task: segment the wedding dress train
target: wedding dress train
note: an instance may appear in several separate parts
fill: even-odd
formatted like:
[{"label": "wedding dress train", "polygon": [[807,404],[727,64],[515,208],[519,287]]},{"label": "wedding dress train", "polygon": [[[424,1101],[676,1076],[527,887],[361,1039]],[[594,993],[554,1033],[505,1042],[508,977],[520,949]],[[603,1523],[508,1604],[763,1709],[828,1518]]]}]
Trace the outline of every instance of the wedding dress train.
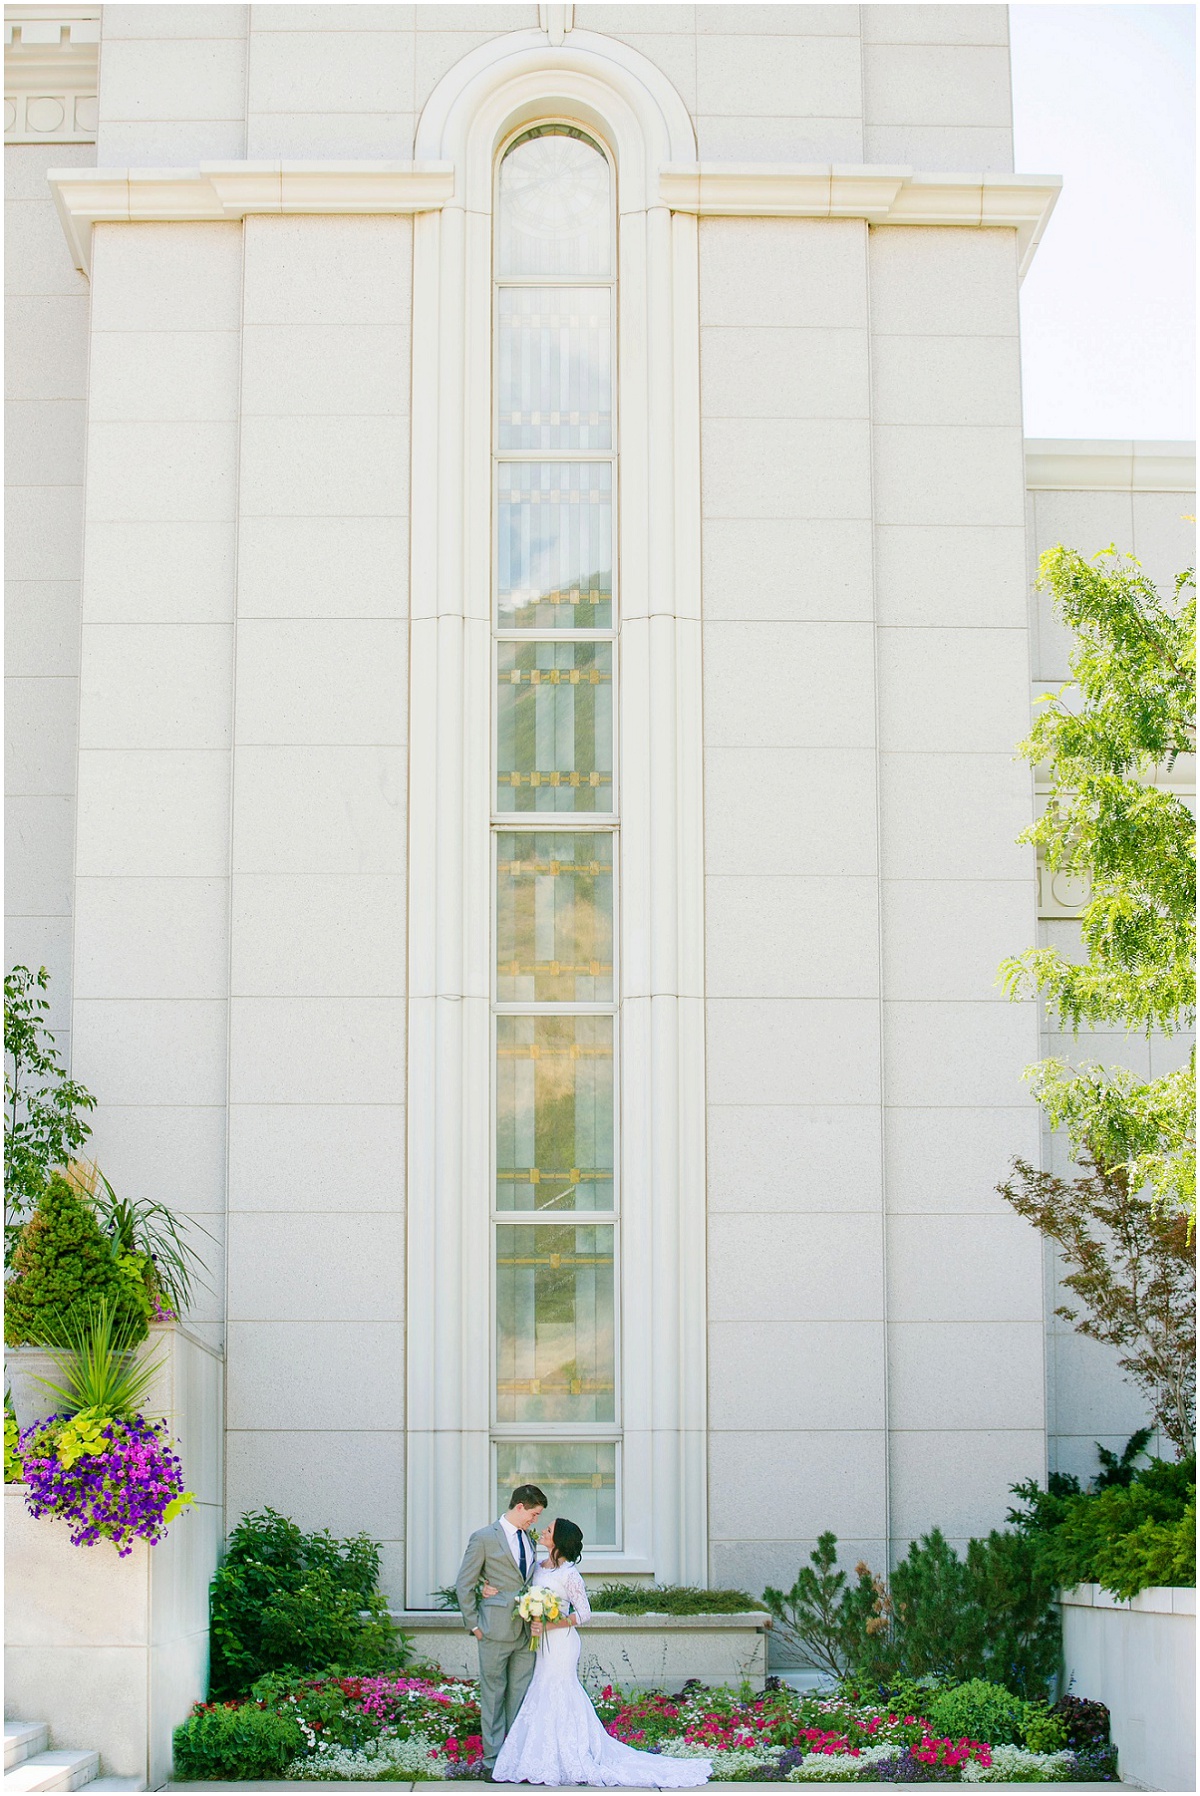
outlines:
[{"label": "wedding dress train", "polygon": [[[577,1675],[580,1650],[578,1627],[549,1629],[539,1645],[533,1680],[497,1759],[493,1774],[494,1782],[557,1786],[578,1785],[633,1789],[686,1789],[707,1783],[712,1765],[704,1759],[679,1759],[636,1750],[612,1738],[603,1727]],[[564,1615],[571,1610],[585,1623],[592,1615],[582,1578],[573,1564],[556,1567],[538,1566],[533,1584],[554,1590]]]}]

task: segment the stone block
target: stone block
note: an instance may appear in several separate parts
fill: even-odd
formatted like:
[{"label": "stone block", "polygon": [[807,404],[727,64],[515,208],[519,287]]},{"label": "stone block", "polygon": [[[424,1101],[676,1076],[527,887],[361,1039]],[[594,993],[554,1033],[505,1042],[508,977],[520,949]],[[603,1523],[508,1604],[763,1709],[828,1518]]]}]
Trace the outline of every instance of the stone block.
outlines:
[{"label": "stone block", "polygon": [[866,420],[720,419],[707,419],[703,429],[702,500],[706,517],[857,520],[871,517],[870,474],[870,431]]},{"label": "stone block", "polygon": [[340,747],[280,748],[239,749],[237,806],[234,825],[234,869],[242,873],[401,873],[405,865],[406,756],[397,749]]},{"label": "stone block", "polygon": [[402,1104],[238,1105],[230,1108],[230,1209],[280,1212],[401,1211],[404,1203],[405,1157],[405,1114]]},{"label": "stone block", "polygon": [[830,1528],[841,1540],[878,1537],[885,1532],[884,1436],[881,1430],[867,1429],[764,1433],[730,1431],[710,1434],[710,1534],[714,1551],[719,1542],[745,1540],[748,1530],[762,1540],[813,1540]]},{"label": "stone block", "polygon": [[968,1109],[893,1107],[888,1110],[886,1126],[887,1192],[889,1209],[895,1213],[909,1212],[917,1216],[995,1214],[1012,1214],[996,1188],[1009,1174],[1014,1156],[1036,1162],[1039,1149],[1039,1113],[1028,1099],[1023,1106]]},{"label": "stone block", "polygon": [[[9,399],[78,399],[86,397],[88,352],[88,298],[85,293],[55,296],[9,296],[5,306],[5,391]],[[19,153],[19,146],[7,146],[10,156]]]},{"label": "stone block", "polygon": [[990,1000],[1003,1004],[1009,1001],[999,982],[999,964],[1034,939],[1036,931],[1035,892],[1031,881],[987,882],[983,880],[944,881],[886,880],[882,888],[883,986],[889,998],[915,1000]]},{"label": "stone block", "polygon": [[879,1207],[881,1190],[881,1143],[878,1111],[852,1104],[728,1104],[717,1098],[708,1108],[708,1199],[710,1213],[799,1213],[872,1210]]},{"label": "stone block", "polygon": [[407,413],[411,351],[410,334],[407,326],[261,326],[246,328],[242,391],[242,415],[294,416],[339,415],[343,417],[379,415],[394,416]]},{"label": "stone block", "polygon": [[228,624],[89,624],[84,625],[82,678],[80,684],[80,744],[89,750],[223,750],[229,747],[233,696],[233,634]]},{"label": "stone block", "polygon": [[239,538],[239,617],[268,617],[402,617],[408,610],[408,526],[405,517],[343,518],[321,516],[310,518],[247,518],[242,521]]},{"label": "stone block", "polygon": [[174,522],[189,521],[223,522],[234,517],[237,450],[235,426],[228,423],[135,422],[95,423],[89,428],[88,520]]},{"label": "stone block", "polygon": [[74,791],[78,723],[79,683],[75,677],[7,677],[5,681],[5,793],[22,797],[66,797]]},{"label": "stone block", "polygon": [[82,483],[84,460],[84,403],[80,400],[8,399],[5,403],[5,456],[6,484],[10,487],[50,487]]},{"label": "stone block", "polygon": [[36,487],[9,487],[6,497],[5,534],[5,564],[7,577],[14,579],[47,580],[76,580],[79,576],[82,548],[83,514],[83,488],[76,486]]},{"label": "stone block", "polygon": [[76,854],[78,875],[223,877],[228,864],[229,755],[219,751],[84,750],[79,759],[80,811]]},{"label": "stone block", "polygon": [[224,879],[84,877],[76,883],[75,984],[77,997],[91,999],[224,999],[228,989],[228,885]]},{"label": "stone block", "polygon": [[73,1015],[74,1049],[73,1073],[92,1090],[103,1091],[106,1104],[220,1105],[225,1099],[226,1071],[226,1006],[223,1002],[194,1000],[114,1000],[76,999]]},{"label": "stone block", "polygon": [[1002,1527],[1011,1502],[1010,1485],[1028,1478],[1045,1479],[1045,1438],[1040,1425],[1024,1429],[1002,1429],[894,1431],[890,1438],[893,1530],[897,1538],[897,1557],[902,1556],[907,1541],[939,1527],[963,1555],[966,1540]]},{"label": "stone block", "polygon": [[860,117],[825,118],[811,117],[766,117],[749,114],[738,116],[700,114],[694,119],[699,159],[706,161],[788,163],[803,162],[857,162],[863,160],[863,129]]},{"label": "stone block", "polygon": [[236,734],[239,745],[399,745],[405,741],[407,681],[407,627],[402,621],[353,619],[241,620],[238,625]]},{"label": "stone block", "polygon": [[105,39],[101,108],[105,126],[111,122],[210,121],[240,121],[244,118],[246,86],[246,51],[243,37],[173,39],[156,35],[139,39]]},{"label": "stone block", "polygon": [[870,416],[869,374],[866,331],[790,327],[752,328],[708,327],[701,333],[701,402],[703,419],[730,418],[844,419]]},{"label": "stone block", "polygon": [[1013,171],[1013,139],[1009,127],[938,126],[867,126],[863,134],[865,160],[875,164],[912,166],[928,173],[961,174],[964,168],[983,173],[1009,173]]},{"label": "stone block", "polygon": [[863,51],[864,112],[871,126],[969,126],[1010,130],[1012,113],[1007,44],[983,45],[867,42]]},{"label": "stone block", "polygon": [[228,422],[237,418],[240,348],[237,333],[223,330],[142,332],[114,330],[94,333],[91,349],[89,415],[93,422],[170,421]]},{"label": "stone block", "polygon": [[883,1333],[878,1321],[783,1321],[773,1317],[735,1322],[709,1323],[709,1427],[716,1431],[750,1429],[768,1433],[792,1431],[839,1431],[851,1415],[862,1429],[882,1428],[884,1422],[885,1368]]},{"label": "stone block", "polygon": [[404,1417],[405,1342],[400,1322],[320,1322],[307,1319],[288,1322],[230,1321],[227,1341],[229,1425],[232,1429],[402,1429]]},{"label": "stone block", "polygon": [[891,1105],[925,1107],[1017,1108],[1025,1094],[1020,1071],[1038,1055],[1033,1006],[975,1002],[887,1001],[884,1010],[885,1077]]},{"label": "stone block", "polygon": [[761,113],[771,116],[802,115],[860,117],[863,103],[860,46],[853,36],[752,35],[744,33],[726,36],[705,33],[697,36],[697,110],[703,113],[733,115]]},{"label": "stone block", "polygon": [[1041,1426],[1045,1403],[1044,1331],[1040,1322],[893,1322],[887,1331],[891,1427],[896,1430],[1025,1429]]},{"label": "stone block", "polygon": [[873,878],[807,878],[731,875],[707,878],[706,887],[706,990],[710,997],[763,997],[866,998],[879,993],[877,886]]},{"label": "stone block", "polygon": [[[891,524],[879,526],[875,533],[878,618],[884,625],[1023,628],[1026,622],[1028,586],[1023,565],[1024,531],[1016,526]],[[927,339],[937,344],[947,339]]]},{"label": "stone block", "polygon": [[882,747],[890,751],[1014,754],[1018,741],[1027,733],[1029,714],[1027,637],[1025,630],[884,628],[877,633]]},{"label": "stone block", "polygon": [[9,580],[5,584],[5,671],[9,677],[77,677],[79,669],[80,582],[76,580],[30,580]]},{"label": "stone block", "polygon": [[408,111],[353,113],[300,112],[250,112],[246,123],[249,160],[294,160],[411,161],[416,116]]},{"label": "stone block", "polygon": [[186,624],[228,622],[233,613],[235,531],[233,521],[211,522],[91,520],[88,528],[83,607],[87,622]]},{"label": "stone block", "polygon": [[[873,876],[877,865],[874,758],[870,749],[761,749],[754,747],[710,747],[705,754],[705,860],[709,876]],[[787,817],[787,829],[779,829],[779,817]]]},{"label": "stone block", "polygon": [[[868,325],[865,225],[860,220],[702,219],[699,230],[701,322],[703,326],[796,326],[862,329]],[[873,329],[882,327],[872,316]]]},{"label": "stone block", "polygon": [[1022,527],[1024,520],[1023,451],[1019,427],[899,425],[877,425],[874,432],[876,516],[880,525],[957,525]]},{"label": "stone block", "polygon": [[868,1322],[881,1320],[883,1309],[882,1229],[878,1213],[783,1213],[775,1210],[762,1213],[717,1214],[709,1216],[709,1313],[710,1324],[770,1319],[774,1322]]},{"label": "stone block", "polygon": [[873,617],[872,530],[868,520],[706,517],[703,534],[703,608],[706,625],[716,621],[870,621]]},{"label": "stone block", "polygon": [[11,797],[6,801],[5,904],[7,916],[70,916],[72,904],[75,804],[73,796],[48,797]]},{"label": "stone block", "polygon": [[241,509],[244,516],[381,516],[402,514],[407,510],[409,425],[405,418],[252,417],[243,421],[240,472]]},{"label": "stone block", "polygon": [[405,988],[405,880],[394,875],[236,875],[232,900],[232,950],[229,974],[230,988],[236,996],[361,997],[401,996]]},{"label": "stone block", "polygon": [[398,1102],[404,1091],[405,1018],[403,1000],[388,998],[238,998],[232,1006],[230,1090],[236,1103]]},{"label": "stone block", "polygon": [[707,1001],[707,1075],[710,1100],[726,1104],[776,1104],[851,1105],[872,1104],[878,1100],[878,1005],[872,1000],[712,1000]]},{"label": "stone block", "polygon": [[872,631],[858,623],[713,623],[706,631],[705,684],[705,736],[709,747],[816,748],[869,748],[874,740]]},{"label": "stone block", "polygon": [[366,1530],[374,1539],[403,1539],[405,1478],[403,1433],[399,1431],[317,1431],[307,1430],[232,1431],[228,1432],[227,1525],[231,1528],[244,1513],[270,1505],[288,1515],[306,1530],[325,1528],[342,1537]]},{"label": "stone block", "polygon": [[889,1318],[895,1323],[1042,1323],[1043,1307],[1041,1240],[1030,1224],[1006,1207],[1003,1214],[949,1215],[892,1215],[888,1229]]},{"label": "stone block", "polygon": [[246,221],[245,324],[354,325],[404,325],[410,320],[412,223],[408,217],[366,216],[265,216]]},{"label": "stone block", "polygon": [[880,758],[882,852],[884,868],[891,877],[924,880],[963,879],[1020,880],[1032,887],[1034,875],[1033,851],[1015,838],[1033,820],[1032,772],[1005,754],[934,752],[884,753]]},{"label": "stone block", "polygon": [[397,97],[411,92],[414,73],[414,45],[410,31],[369,29],[323,30],[316,42],[308,31],[253,31],[250,41],[247,105],[250,113],[383,113],[395,110]]},{"label": "stone block", "polygon": [[92,332],[119,331],[239,331],[241,322],[242,227],[241,223],[146,222],[135,225],[99,224],[93,228]]},{"label": "stone block", "polygon": [[922,226],[893,226],[870,234],[871,329],[882,335],[1017,335],[1018,326],[1015,234],[1005,231]]}]

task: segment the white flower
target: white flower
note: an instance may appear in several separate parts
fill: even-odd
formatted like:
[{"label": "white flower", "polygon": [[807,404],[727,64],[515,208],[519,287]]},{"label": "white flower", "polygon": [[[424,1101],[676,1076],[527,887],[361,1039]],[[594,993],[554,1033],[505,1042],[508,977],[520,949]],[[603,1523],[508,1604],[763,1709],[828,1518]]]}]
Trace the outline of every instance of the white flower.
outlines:
[{"label": "white flower", "polygon": [[970,1759],[961,1769],[961,1781],[968,1783],[1058,1781],[1067,1779],[1074,1767],[1074,1755],[1066,1750],[1053,1753],[1037,1753],[1012,1745],[998,1744],[991,1747],[991,1767],[984,1767]]}]

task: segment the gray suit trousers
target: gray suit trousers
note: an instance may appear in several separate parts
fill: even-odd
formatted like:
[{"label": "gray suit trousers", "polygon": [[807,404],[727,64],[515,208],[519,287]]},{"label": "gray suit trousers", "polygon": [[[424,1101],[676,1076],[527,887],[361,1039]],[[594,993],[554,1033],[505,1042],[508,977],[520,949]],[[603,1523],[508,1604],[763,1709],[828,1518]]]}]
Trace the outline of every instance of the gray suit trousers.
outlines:
[{"label": "gray suit trousers", "polygon": [[483,1759],[486,1767],[492,1769],[509,1730],[512,1726],[532,1678],[536,1662],[536,1653],[531,1651],[527,1636],[515,1642],[490,1640],[486,1636],[478,1642],[480,1675],[479,1691],[482,1722]]}]

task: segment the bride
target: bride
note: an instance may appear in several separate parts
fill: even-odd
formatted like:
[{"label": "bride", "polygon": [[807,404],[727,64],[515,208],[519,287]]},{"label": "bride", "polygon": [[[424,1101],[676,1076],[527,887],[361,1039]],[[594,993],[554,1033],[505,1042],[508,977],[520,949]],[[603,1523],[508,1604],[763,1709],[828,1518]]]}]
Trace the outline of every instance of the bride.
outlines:
[{"label": "bride", "polygon": [[577,1676],[580,1653],[578,1630],[592,1615],[582,1578],[576,1567],[583,1548],[583,1534],[575,1523],[560,1517],[543,1530],[539,1538],[547,1556],[534,1573],[533,1586],[553,1590],[563,1619],[530,1624],[538,1642],[534,1677],[496,1761],[492,1782],[560,1786],[576,1784],[635,1789],[685,1789],[705,1784],[712,1774],[709,1760],[679,1759],[638,1751],[612,1738],[605,1730]]}]

